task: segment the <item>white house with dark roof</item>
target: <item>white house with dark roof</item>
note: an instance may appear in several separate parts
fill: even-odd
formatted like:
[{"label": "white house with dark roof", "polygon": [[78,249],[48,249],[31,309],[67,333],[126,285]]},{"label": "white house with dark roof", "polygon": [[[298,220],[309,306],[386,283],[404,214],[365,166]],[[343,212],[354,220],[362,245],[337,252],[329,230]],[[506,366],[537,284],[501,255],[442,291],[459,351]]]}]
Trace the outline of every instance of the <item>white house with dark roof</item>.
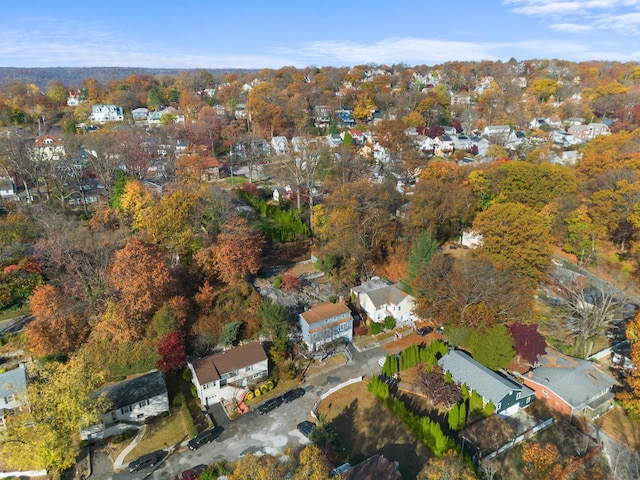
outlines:
[{"label": "white house with dark roof", "polygon": [[0,427],[6,427],[6,416],[16,410],[22,410],[26,405],[26,397],[27,375],[25,366],[22,362],[18,367],[0,374]]},{"label": "white house with dark roof", "polygon": [[322,345],[341,338],[349,342],[353,337],[353,319],[350,308],[343,302],[332,303],[330,302],[325,302],[313,306],[311,309],[299,314],[299,323],[301,330],[302,339],[311,351],[318,350]]},{"label": "white house with dark roof", "polygon": [[109,122],[118,121],[124,121],[124,113],[121,107],[115,105],[109,104],[97,104],[92,106],[92,112],[89,117],[92,122],[101,124]]},{"label": "white house with dark roof", "polygon": [[254,342],[202,358],[187,364],[192,373],[192,382],[196,387],[198,396],[203,406],[207,407],[216,403],[237,398],[261,378],[268,376],[268,358],[260,342]]},{"label": "white house with dark roof", "polygon": [[615,379],[605,372],[596,364],[586,360],[570,357],[547,347],[547,354],[538,357],[540,366],[527,373],[523,378],[525,384],[535,391],[537,397],[543,399],[552,407],[569,419],[578,414],[584,414],[591,418],[595,418],[610,409],[613,405],[614,393],[610,390],[616,383]]},{"label": "white house with dark roof", "polygon": [[148,419],[170,411],[168,393],[163,374],[155,370],[142,375],[103,387],[95,392],[95,396],[105,395],[110,403],[109,411],[105,413],[102,423],[93,426],[81,432],[81,438],[94,440],[106,438],[126,430],[138,428]]},{"label": "white house with dark roof", "polygon": [[444,372],[449,372],[456,383],[466,385],[471,390],[475,391],[482,396],[484,405],[491,401],[495,408],[495,412],[502,416],[509,416],[532,403],[536,393],[526,386],[507,376],[494,371],[483,365],[461,350],[451,350],[437,362]]},{"label": "white house with dark roof", "polygon": [[397,323],[407,322],[416,320],[417,318],[413,313],[413,309],[415,305],[415,298],[403,291],[399,283],[395,284],[379,277],[374,277],[361,285],[351,288],[351,294],[354,299],[356,304],[363,310],[372,321],[381,322],[388,316],[392,316]]}]

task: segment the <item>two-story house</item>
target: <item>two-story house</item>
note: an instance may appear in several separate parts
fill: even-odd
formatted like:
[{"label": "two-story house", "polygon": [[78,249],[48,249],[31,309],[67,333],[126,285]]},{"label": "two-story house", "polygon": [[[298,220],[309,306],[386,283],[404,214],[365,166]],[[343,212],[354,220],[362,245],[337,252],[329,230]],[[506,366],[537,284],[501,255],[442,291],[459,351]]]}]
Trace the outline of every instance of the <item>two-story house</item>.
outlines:
[{"label": "two-story house", "polygon": [[129,429],[135,429],[144,424],[145,420],[170,411],[170,407],[167,389],[163,374],[157,370],[104,387],[95,392],[96,397],[105,395],[110,404],[109,409],[104,415],[101,423],[93,426],[81,432],[81,438],[85,440],[92,440],[103,439]]},{"label": "two-story house", "polygon": [[32,158],[36,161],[59,161],[65,154],[65,149],[63,139],[49,135],[36,137],[32,151]]},{"label": "two-story house", "polygon": [[494,406],[496,413],[502,416],[509,416],[532,403],[535,396],[534,391],[513,379],[492,370],[481,364],[466,353],[460,350],[451,350],[437,362],[444,372],[449,372],[456,383],[466,385],[470,391],[476,391],[483,399],[483,403],[487,404],[490,400]]},{"label": "two-story house", "polygon": [[276,136],[271,139],[271,147],[275,155],[284,155],[288,154],[290,149],[289,147],[289,143],[286,137],[282,136]]},{"label": "two-story house", "polygon": [[239,397],[250,387],[261,378],[268,376],[268,358],[260,342],[254,342],[202,358],[187,364],[192,373],[192,382],[196,387],[198,396],[203,406],[207,407],[225,400],[231,400]]},{"label": "two-story house", "polygon": [[92,122],[102,124],[107,122],[120,121],[124,121],[124,113],[121,107],[115,105],[109,104],[97,104],[92,106],[92,112],[89,117]]},{"label": "two-story house", "polygon": [[27,375],[25,365],[22,363],[16,368],[0,374],[0,427],[6,427],[6,416],[11,414],[11,412],[17,410],[21,411],[25,407],[26,397]]},{"label": "two-story house", "polygon": [[388,281],[379,277],[374,277],[361,285],[351,288],[351,295],[355,302],[367,315],[373,322],[382,322],[386,316],[392,316],[397,323],[413,321],[417,318],[413,313],[413,309],[415,305],[415,299],[410,295],[402,291],[400,284],[392,284]]},{"label": "two-story house", "polygon": [[350,308],[343,302],[332,303],[328,302],[324,302],[316,305],[299,315],[299,323],[301,330],[302,339],[311,351],[319,349],[322,345],[337,339],[342,338],[347,342],[353,338],[353,319]]}]

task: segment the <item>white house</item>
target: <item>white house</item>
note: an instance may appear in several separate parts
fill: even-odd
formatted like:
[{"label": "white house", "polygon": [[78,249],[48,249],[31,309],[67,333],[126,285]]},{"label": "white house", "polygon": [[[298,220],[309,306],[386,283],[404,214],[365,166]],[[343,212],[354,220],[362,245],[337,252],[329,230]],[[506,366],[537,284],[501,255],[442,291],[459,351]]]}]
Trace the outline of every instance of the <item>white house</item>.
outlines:
[{"label": "white house", "polygon": [[271,139],[271,145],[273,152],[277,155],[284,155],[289,153],[289,144],[287,138],[283,136],[276,136]]},{"label": "white house", "polygon": [[34,141],[34,145],[32,149],[32,157],[34,161],[57,161],[65,156],[65,147],[62,138],[56,137],[50,135],[38,136]]},{"label": "white house", "polygon": [[110,104],[97,104],[92,106],[92,112],[89,117],[92,122],[102,124],[107,122],[118,121],[124,121],[124,114],[122,108],[118,106]]},{"label": "white house", "polygon": [[135,429],[144,424],[145,420],[170,411],[170,407],[167,389],[162,372],[152,371],[143,375],[104,387],[93,394],[97,397],[104,394],[110,403],[109,411],[105,413],[102,423],[93,426],[81,432],[81,438],[85,440],[103,439],[117,434],[125,430]]},{"label": "white house", "polygon": [[386,280],[379,277],[375,277],[359,286],[353,287],[351,291],[356,303],[364,310],[369,318],[376,322],[382,322],[386,316],[392,316],[397,323],[413,321],[417,318],[413,313],[413,309],[415,305],[415,299],[410,295],[401,290],[400,284],[392,284]]},{"label": "white house", "polygon": [[25,392],[27,383],[27,375],[25,365],[22,363],[16,368],[0,374],[0,427],[6,427],[6,416],[12,411],[18,410],[22,411],[23,406],[25,406],[26,400]]},{"label": "white house", "polygon": [[460,244],[469,248],[473,249],[482,246],[483,236],[477,232],[470,230],[466,230],[462,232],[460,240]]},{"label": "white house", "polygon": [[16,187],[13,181],[10,177],[0,177],[0,199],[13,200],[17,199],[16,191]]},{"label": "white house", "polygon": [[303,340],[311,351],[319,349],[322,345],[341,338],[349,342],[353,337],[353,319],[350,308],[343,302],[332,303],[328,302],[324,302],[316,305],[299,315],[299,323]]},{"label": "white house", "polygon": [[207,407],[216,403],[237,398],[261,378],[268,376],[268,358],[260,342],[254,342],[202,358],[196,361],[187,364],[192,373],[192,382],[196,387],[198,396],[203,406]]}]

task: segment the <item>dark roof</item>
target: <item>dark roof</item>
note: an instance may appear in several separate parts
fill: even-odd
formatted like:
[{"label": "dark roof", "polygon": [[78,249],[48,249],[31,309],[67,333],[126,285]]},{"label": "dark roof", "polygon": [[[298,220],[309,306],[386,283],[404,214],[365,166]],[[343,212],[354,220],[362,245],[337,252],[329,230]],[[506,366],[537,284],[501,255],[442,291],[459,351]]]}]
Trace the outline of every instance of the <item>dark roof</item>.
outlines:
[{"label": "dark roof", "polygon": [[402,477],[395,462],[393,462],[381,455],[377,454],[354,466],[344,474],[345,480],[402,480]]},{"label": "dark roof", "polygon": [[114,384],[104,387],[95,393],[98,395],[105,393],[111,404],[111,410],[116,410],[163,394],[167,394],[167,390],[163,375],[160,371],[153,371],[146,374]]},{"label": "dark roof", "polygon": [[219,380],[221,375],[267,360],[267,356],[260,342],[254,342],[205,357],[192,363],[198,381],[201,385]]}]

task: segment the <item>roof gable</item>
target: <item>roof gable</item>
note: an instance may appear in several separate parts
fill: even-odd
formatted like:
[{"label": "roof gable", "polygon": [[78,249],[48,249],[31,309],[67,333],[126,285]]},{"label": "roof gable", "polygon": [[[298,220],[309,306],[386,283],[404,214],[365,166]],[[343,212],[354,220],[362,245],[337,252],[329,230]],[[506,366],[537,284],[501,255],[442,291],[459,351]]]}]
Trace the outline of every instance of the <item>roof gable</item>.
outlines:
[{"label": "roof gable", "polygon": [[26,389],[27,379],[26,368],[25,370],[24,364],[20,364],[19,367],[0,374],[0,397],[7,397],[21,393]]},{"label": "roof gable", "polygon": [[96,397],[103,393],[111,403],[110,410],[116,410],[163,394],[167,394],[167,390],[163,375],[162,373],[156,370],[140,376],[107,386],[102,388],[96,392]]},{"label": "roof gable", "polygon": [[496,405],[512,391],[522,391],[524,396],[534,394],[529,388],[486,367],[478,362],[466,353],[460,350],[450,350],[448,354],[441,358],[438,362],[444,371],[449,371],[456,382],[463,383],[472,389],[477,391],[481,396],[492,401]]},{"label": "roof gable", "polygon": [[551,349],[547,349],[547,353],[539,358],[541,365],[527,374],[527,379],[544,386],[574,407],[578,407],[586,403],[603,392],[608,390],[616,383],[614,379],[595,364],[589,361],[567,356]]},{"label": "roof gable", "polygon": [[300,315],[305,321],[309,325],[316,323],[335,317],[351,313],[351,311],[347,305],[343,302],[332,303],[330,302],[324,302],[314,306],[309,310],[300,314]]},{"label": "roof gable", "polygon": [[197,379],[201,385],[219,380],[221,375],[267,360],[267,356],[262,346],[259,342],[253,342],[248,344],[236,347],[229,350],[211,355],[198,360],[192,363]]}]

